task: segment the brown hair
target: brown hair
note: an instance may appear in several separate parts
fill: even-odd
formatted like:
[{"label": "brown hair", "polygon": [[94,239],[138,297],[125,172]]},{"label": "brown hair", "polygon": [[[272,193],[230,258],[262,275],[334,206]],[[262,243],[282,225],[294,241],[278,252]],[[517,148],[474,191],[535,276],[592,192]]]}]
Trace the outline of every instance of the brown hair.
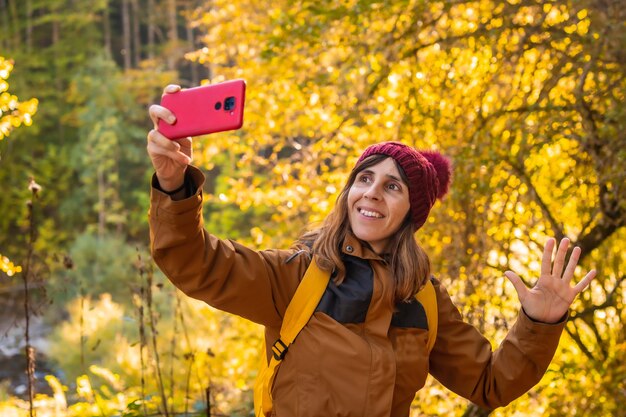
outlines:
[{"label": "brown hair", "polygon": [[[334,272],[334,282],[339,285],[345,278],[346,270],[341,258],[341,247],[346,237],[351,231],[348,212],[348,193],[355,180],[358,173],[388,158],[388,156],[376,154],[369,157],[359,163],[352,171],[346,184],[337,199],[335,206],[318,229],[304,233],[295,244],[295,248],[307,250],[315,255],[319,266],[324,270]],[[392,306],[396,301],[409,301],[417,292],[430,276],[430,262],[427,255],[417,242],[414,235],[415,227],[411,220],[410,209],[406,217],[398,230],[391,236],[385,257],[390,266],[392,273],[394,291],[384,295]],[[404,182],[408,184],[403,170],[394,160]]]}]

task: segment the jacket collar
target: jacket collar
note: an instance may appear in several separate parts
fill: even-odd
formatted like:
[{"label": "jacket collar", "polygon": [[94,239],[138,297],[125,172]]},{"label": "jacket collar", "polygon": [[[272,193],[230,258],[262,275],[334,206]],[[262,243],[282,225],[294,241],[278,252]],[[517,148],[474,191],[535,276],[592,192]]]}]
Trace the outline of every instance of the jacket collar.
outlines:
[{"label": "jacket collar", "polygon": [[384,259],[373,251],[368,245],[357,238],[352,232],[349,232],[344,240],[342,247],[342,253],[352,256],[358,257],[363,259],[384,260]]}]

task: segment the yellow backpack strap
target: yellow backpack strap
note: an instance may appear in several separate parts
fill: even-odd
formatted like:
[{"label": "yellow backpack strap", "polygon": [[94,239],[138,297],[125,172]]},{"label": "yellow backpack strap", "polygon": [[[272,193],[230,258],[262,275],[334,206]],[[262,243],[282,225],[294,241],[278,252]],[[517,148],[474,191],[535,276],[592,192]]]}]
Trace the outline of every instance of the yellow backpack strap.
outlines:
[{"label": "yellow backpack strap", "polygon": [[272,355],[268,365],[264,353],[262,357],[262,367],[255,384],[254,394],[255,416],[260,417],[270,414],[273,406],[272,402],[271,391],[277,367],[285,356],[289,347],[313,314],[327,286],[331,274],[320,269],[314,257],[308,268],[286,310],[281,327],[279,338],[272,347]]},{"label": "yellow backpack strap", "polygon": [[437,337],[438,319],[438,312],[436,292],[431,279],[428,279],[425,286],[415,295],[416,299],[420,302],[424,309],[426,314],[429,333],[428,331],[427,351],[430,353],[435,343]]}]

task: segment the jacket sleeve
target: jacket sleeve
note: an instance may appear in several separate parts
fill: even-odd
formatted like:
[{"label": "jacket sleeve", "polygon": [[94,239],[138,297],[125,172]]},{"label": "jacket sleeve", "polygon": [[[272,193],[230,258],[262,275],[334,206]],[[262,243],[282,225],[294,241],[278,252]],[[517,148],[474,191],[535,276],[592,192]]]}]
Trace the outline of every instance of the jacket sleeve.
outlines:
[{"label": "jacket sleeve", "polygon": [[189,296],[201,300],[218,309],[241,316],[254,322],[268,326],[280,326],[284,312],[308,264],[308,257],[298,255],[291,263],[285,260],[294,252],[276,250],[256,251],[230,240],[221,240],[204,230],[202,214],[202,185],[205,177],[196,167],[188,167],[189,173],[197,187],[196,193],[185,200],[174,201],[166,194],[152,186],[149,216],[151,251],[154,261],[176,287]]},{"label": "jacket sleeve", "polygon": [[555,353],[566,320],[556,324],[546,324],[533,321],[521,310],[515,323],[497,350],[492,351],[490,342],[474,327],[463,321],[460,312],[453,304],[448,293],[441,284],[436,283],[439,319],[437,339],[430,357],[430,373],[446,387],[483,408],[492,409],[505,405],[522,395],[540,381]]}]

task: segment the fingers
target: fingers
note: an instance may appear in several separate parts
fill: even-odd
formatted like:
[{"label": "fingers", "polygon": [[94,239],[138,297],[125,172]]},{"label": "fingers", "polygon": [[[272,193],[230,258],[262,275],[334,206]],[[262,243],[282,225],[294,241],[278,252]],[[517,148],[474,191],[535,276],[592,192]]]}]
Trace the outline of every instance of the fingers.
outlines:
[{"label": "fingers", "polygon": [[191,148],[192,144],[192,138],[190,137],[185,137],[177,140],[176,139],[177,144],[178,142],[182,149],[183,148],[188,147],[186,148]]},{"label": "fingers", "polygon": [[575,247],[572,252],[569,259],[568,264],[563,275],[563,279],[568,283],[572,280],[581,252],[581,250],[579,247]]},{"label": "fingers", "polygon": [[526,297],[528,290],[526,286],[520,277],[515,273],[511,271],[505,271],[504,275],[506,276],[513,285],[518,295],[520,302],[522,302]]},{"label": "fingers", "polygon": [[179,85],[174,84],[170,84],[166,86],[163,91],[163,94],[169,94],[177,92],[181,90],[181,86]]},{"label": "fingers", "polygon": [[192,138],[190,137],[186,137],[176,140],[176,141],[180,146],[180,151],[187,155],[190,158],[192,158],[193,151],[192,148]]},{"label": "fingers", "polygon": [[[158,119],[164,120],[167,124],[173,124],[176,120],[175,115],[168,109],[164,107],[159,105],[154,104],[149,107],[149,114],[151,119],[153,123],[154,129],[158,129]],[[181,90],[181,86],[173,84],[170,84],[165,87],[163,91],[163,95],[175,93]]]},{"label": "fingers", "polygon": [[154,129],[158,129],[158,119],[164,120],[167,124],[173,124],[176,120],[175,115],[168,109],[164,107],[159,105],[154,104],[149,107],[149,114],[151,119],[153,123]]},{"label": "fingers", "polygon": [[[153,129],[148,134],[148,143],[147,148],[148,152],[153,159],[156,156],[163,156],[171,159],[184,165],[187,165],[191,163],[191,158],[183,152],[181,150],[181,145],[176,141],[169,140],[157,130]],[[186,146],[190,146],[190,144],[185,143]],[[187,138],[189,142],[192,139]]]},{"label": "fingers", "polygon": [[590,270],[585,276],[579,283],[574,286],[574,291],[578,294],[584,290],[596,276],[597,272],[595,269]]},{"label": "fingers", "polygon": [[[176,120],[174,114],[168,109],[162,106],[154,104],[149,107],[149,114],[152,121],[155,129],[157,128],[158,122],[159,119],[163,120],[169,124],[173,124]],[[170,84],[165,87],[162,94],[169,94],[174,93],[180,91],[181,87],[178,85]]]},{"label": "fingers", "polygon": [[541,275],[550,275],[552,267],[552,254],[554,249],[555,243],[555,238],[549,238],[545,245],[542,259],[541,270]]},{"label": "fingers", "polygon": [[552,270],[552,276],[560,278],[562,274],[566,256],[570,242],[568,238],[563,238],[560,243],[558,247]]}]

